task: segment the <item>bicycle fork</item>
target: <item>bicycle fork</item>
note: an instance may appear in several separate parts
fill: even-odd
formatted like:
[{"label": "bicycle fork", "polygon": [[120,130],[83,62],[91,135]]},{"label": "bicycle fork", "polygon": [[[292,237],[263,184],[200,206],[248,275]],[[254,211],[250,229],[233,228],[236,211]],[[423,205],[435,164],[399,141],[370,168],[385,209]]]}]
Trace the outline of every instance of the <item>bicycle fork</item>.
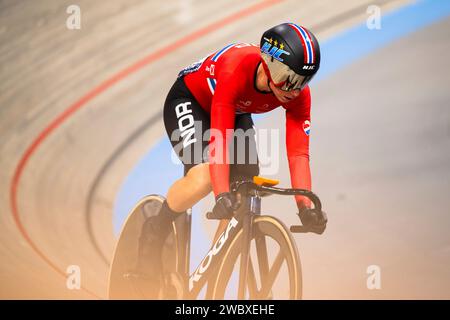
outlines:
[{"label": "bicycle fork", "polygon": [[253,222],[254,216],[260,214],[261,204],[261,198],[257,195],[252,195],[246,199],[246,207],[244,211],[245,213],[243,219],[243,236],[241,257],[240,264],[238,295],[238,299],[241,300],[245,299],[246,290],[247,286],[249,261],[250,257],[250,250],[251,242],[253,235],[252,233],[253,229]]}]

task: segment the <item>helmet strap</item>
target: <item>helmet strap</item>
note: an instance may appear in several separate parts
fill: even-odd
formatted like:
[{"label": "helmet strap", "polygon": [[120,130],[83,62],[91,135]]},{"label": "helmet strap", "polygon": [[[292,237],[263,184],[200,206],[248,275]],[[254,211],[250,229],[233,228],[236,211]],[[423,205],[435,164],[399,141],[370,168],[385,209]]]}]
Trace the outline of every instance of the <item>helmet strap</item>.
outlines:
[{"label": "helmet strap", "polygon": [[263,66],[264,71],[268,79],[273,82],[271,76],[270,71],[265,61],[263,60],[265,59],[261,59],[261,62]]}]

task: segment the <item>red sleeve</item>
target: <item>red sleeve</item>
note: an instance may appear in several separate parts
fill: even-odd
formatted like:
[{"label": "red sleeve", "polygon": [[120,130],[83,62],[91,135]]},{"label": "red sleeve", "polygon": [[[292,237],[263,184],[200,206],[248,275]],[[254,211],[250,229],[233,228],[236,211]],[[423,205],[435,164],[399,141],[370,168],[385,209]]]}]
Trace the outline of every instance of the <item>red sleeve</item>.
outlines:
[{"label": "red sleeve", "polygon": [[215,196],[224,192],[229,192],[229,155],[228,148],[229,142],[233,135],[235,122],[235,100],[241,88],[242,77],[235,73],[223,75],[218,78],[211,109],[211,135],[209,147],[210,174],[212,186]]},{"label": "red sleeve", "polygon": [[[286,109],[286,144],[291,180],[291,184],[293,188],[298,188],[311,190],[311,175],[309,163],[309,148],[310,112],[311,100],[309,87],[302,90],[301,95],[296,101],[300,101]],[[309,207],[310,203],[309,199],[300,196],[296,196],[296,201],[298,206],[305,205]]]}]

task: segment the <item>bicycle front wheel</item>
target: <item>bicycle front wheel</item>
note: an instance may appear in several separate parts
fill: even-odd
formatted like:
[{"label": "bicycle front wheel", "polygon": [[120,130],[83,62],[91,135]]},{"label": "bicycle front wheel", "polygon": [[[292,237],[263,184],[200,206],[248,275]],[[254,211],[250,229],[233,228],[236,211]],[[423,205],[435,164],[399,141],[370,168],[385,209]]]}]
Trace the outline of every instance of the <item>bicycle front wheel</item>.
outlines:
[{"label": "bicycle front wheel", "polygon": [[[252,233],[246,285],[246,299],[301,299],[302,291],[301,264],[297,248],[291,233],[287,229],[282,222],[272,216],[256,216],[253,221]],[[231,243],[217,269],[217,277],[213,282],[210,299],[237,299],[240,260],[243,237],[243,230],[241,229]]]}]

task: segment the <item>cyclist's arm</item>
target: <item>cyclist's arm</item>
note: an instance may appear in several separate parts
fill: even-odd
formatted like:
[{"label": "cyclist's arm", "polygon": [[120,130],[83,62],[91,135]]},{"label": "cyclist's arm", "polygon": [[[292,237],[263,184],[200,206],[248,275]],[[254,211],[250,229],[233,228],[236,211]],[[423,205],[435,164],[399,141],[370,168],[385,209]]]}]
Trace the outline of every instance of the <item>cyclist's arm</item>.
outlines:
[{"label": "cyclist's arm", "polygon": [[235,116],[235,106],[234,102],[239,88],[239,80],[233,75],[225,75],[218,79],[214,96],[212,101],[211,114],[211,137],[209,147],[210,174],[212,186],[215,196],[224,192],[229,192],[229,150],[228,146],[234,132]]},{"label": "cyclist's arm", "polygon": [[[286,109],[286,139],[287,153],[291,179],[291,184],[293,188],[298,188],[311,190],[311,175],[309,161],[309,135],[305,132],[304,127],[305,121],[310,121],[310,106],[311,102],[309,88],[307,87],[302,90],[301,96],[297,99],[300,103],[291,107]],[[304,197],[296,196],[296,202],[299,207],[304,206],[310,207],[310,200]]]}]

